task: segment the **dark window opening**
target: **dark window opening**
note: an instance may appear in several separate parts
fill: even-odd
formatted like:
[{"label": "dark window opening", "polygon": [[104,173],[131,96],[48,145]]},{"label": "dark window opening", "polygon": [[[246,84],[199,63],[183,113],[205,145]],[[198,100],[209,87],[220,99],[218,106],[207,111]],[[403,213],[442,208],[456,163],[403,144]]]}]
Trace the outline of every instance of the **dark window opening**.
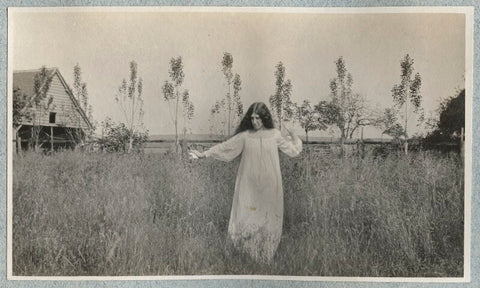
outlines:
[{"label": "dark window opening", "polygon": [[49,123],[55,123],[56,121],[56,113],[52,112],[50,112],[49,119]]}]

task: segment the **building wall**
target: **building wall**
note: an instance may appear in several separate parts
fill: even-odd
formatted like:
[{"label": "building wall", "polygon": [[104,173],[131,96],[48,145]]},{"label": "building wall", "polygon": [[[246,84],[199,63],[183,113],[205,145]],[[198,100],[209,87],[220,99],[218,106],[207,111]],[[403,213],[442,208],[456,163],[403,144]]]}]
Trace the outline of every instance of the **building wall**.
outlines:
[{"label": "building wall", "polygon": [[[36,115],[35,120],[36,125],[49,126],[63,126],[77,128],[89,128],[76,108],[57,74],[56,73],[52,80],[49,90],[47,94],[47,98],[43,100],[42,107],[36,110],[37,112],[31,115]],[[56,113],[55,123],[50,123],[50,112]],[[51,96],[53,100],[48,109],[44,107]],[[31,123],[24,123],[26,124],[32,124]]]}]

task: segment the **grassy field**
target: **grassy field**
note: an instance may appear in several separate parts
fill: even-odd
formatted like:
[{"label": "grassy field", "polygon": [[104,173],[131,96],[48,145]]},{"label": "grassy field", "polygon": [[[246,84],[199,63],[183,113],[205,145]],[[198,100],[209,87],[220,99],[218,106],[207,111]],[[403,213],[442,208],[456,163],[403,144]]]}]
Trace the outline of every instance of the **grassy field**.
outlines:
[{"label": "grassy field", "polygon": [[258,265],[232,249],[227,240],[227,229],[238,162],[224,163],[208,159],[191,163],[179,161],[172,155],[146,154],[88,154],[64,152],[48,156],[30,153],[15,157],[13,163],[13,275],[154,275],[245,274],[340,276],[379,276],[424,277],[463,276],[464,185],[462,164],[457,154],[442,155],[424,152],[398,157],[376,158],[372,157],[340,159],[334,156],[307,155],[292,159],[281,156],[285,201],[284,235],[272,264]]}]

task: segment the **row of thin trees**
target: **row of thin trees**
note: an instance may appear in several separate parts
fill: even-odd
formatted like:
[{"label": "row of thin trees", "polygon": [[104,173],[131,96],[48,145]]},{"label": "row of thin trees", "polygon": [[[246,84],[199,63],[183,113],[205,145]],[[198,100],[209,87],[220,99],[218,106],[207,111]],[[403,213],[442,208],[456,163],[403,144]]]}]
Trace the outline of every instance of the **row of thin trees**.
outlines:
[{"label": "row of thin trees", "polygon": [[[345,60],[340,56],[335,62],[335,77],[330,80],[328,100],[319,100],[305,99],[300,104],[292,102],[293,83],[286,75],[286,69],[282,61],[276,65],[274,74],[275,84],[275,91],[269,98],[269,103],[277,125],[281,130],[283,122],[288,121],[298,122],[304,130],[308,143],[309,132],[331,128],[338,131],[340,145],[342,149],[346,139],[353,137],[360,127],[372,126],[380,129],[382,133],[391,136],[395,141],[403,143],[405,155],[408,151],[409,128],[421,125],[425,119],[420,90],[422,83],[420,74],[414,70],[414,60],[407,53],[400,61],[400,78],[398,83],[392,86],[390,97],[393,103],[390,107],[380,110],[371,108],[364,95],[355,92],[353,77],[347,68]],[[233,70],[233,56],[226,51],[221,61],[221,70],[225,78],[226,90],[223,98],[215,100],[210,112],[211,133],[230,137],[244,114],[240,92],[242,88],[241,76]],[[185,76],[181,56],[170,59],[169,77],[162,86],[163,99],[168,103],[171,119],[175,129],[175,145],[178,152],[180,130],[185,135],[194,116],[195,107],[191,99],[189,90],[182,88]],[[131,151],[134,144],[147,139],[148,135],[143,128],[143,118],[142,79],[137,76],[137,65],[133,60],[130,64],[130,77],[128,82],[124,79],[115,98],[124,111],[127,133],[129,139],[127,151]],[[83,91],[82,85],[75,91]],[[79,99],[86,96],[79,93]],[[318,98],[322,98],[319,92]]]},{"label": "row of thin trees", "polygon": [[400,62],[401,71],[399,84],[395,84],[391,90],[393,105],[383,111],[370,108],[364,95],[357,93],[353,88],[353,76],[348,72],[344,58],[340,56],[335,62],[336,76],[330,80],[329,100],[322,100],[314,104],[307,98],[300,105],[291,101],[292,83],[286,76],[285,68],[282,62],[277,63],[275,74],[276,82],[276,91],[270,98],[270,104],[281,129],[282,121],[298,121],[305,132],[307,141],[309,132],[319,130],[324,130],[330,127],[336,127],[339,133],[340,144],[342,148],[347,138],[352,138],[354,134],[360,127],[373,126],[381,129],[383,134],[386,134],[396,139],[403,140],[406,154],[408,150],[408,127],[409,121],[418,124],[422,122],[424,117],[421,105],[422,99],[420,92],[421,82],[421,77],[419,73],[414,74],[413,59],[407,54]]},{"label": "row of thin trees", "polygon": [[[405,154],[408,150],[409,123],[413,122],[417,124],[423,121],[422,97],[420,92],[421,78],[419,73],[414,73],[414,60],[407,54],[400,62],[400,82],[392,86],[391,93],[393,105],[383,111],[370,108],[364,95],[357,93],[353,88],[353,76],[348,72],[344,58],[340,56],[335,62],[335,77],[330,80],[328,100],[305,99],[300,104],[292,102],[293,82],[287,78],[285,65],[280,61],[275,68],[275,89],[268,100],[277,125],[281,130],[283,122],[288,121],[298,122],[305,132],[307,140],[310,132],[335,127],[338,132],[341,146],[347,138],[351,138],[360,127],[373,126],[381,129],[383,133],[404,141]],[[138,64],[131,60],[129,78],[123,79],[115,95],[115,100],[123,114],[124,123],[116,124],[110,119],[103,120],[100,142],[104,142],[108,135],[123,135],[123,151],[131,152],[135,145],[147,139],[148,133],[143,124],[144,111],[143,90],[143,80],[138,74]],[[221,99],[216,99],[211,109],[210,118],[211,133],[227,137],[232,135],[243,114],[243,105],[240,94],[242,83],[240,75],[233,70],[233,56],[229,53],[225,52],[221,61],[221,70],[225,77],[227,90]],[[196,111],[188,89],[182,87],[185,77],[182,56],[170,59],[169,78],[164,81],[161,93],[168,104],[172,123],[175,129],[175,145],[178,152],[180,133],[186,134]],[[34,94],[34,101],[30,101],[30,105],[34,105],[37,110],[48,110],[52,99],[46,99],[51,80],[45,68],[35,77]],[[74,68],[73,94],[91,122],[92,108],[89,104],[87,85],[82,79],[81,69],[78,63]],[[29,109],[25,104],[27,96],[14,89],[14,126],[17,133],[21,117],[33,119],[37,116],[30,113],[36,109]],[[86,133],[81,129],[66,129],[71,138],[80,143],[91,133]],[[319,92],[318,99],[322,98]]]},{"label": "row of thin trees", "polygon": [[[269,98],[270,107],[280,130],[283,122],[288,121],[298,122],[304,130],[308,142],[309,132],[326,129],[330,127],[336,127],[339,133],[340,142],[342,146],[347,138],[352,138],[359,127],[374,126],[381,129],[383,133],[396,139],[403,140],[406,154],[408,150],[408,127],[409,121],[418,124],[424,120],[424,114],[421,106],[422,98],[420,93],[421,77],[419,73],[414,74],[414,60],[407,54],[400,62],[400,84],[395,84],[391,90],[393,106],[381,111],[370,108],[364,95],[357,93],[353,88],[353,76],[348,72],[344,58],[340,56],[335,62],[336,76],[330,80],[329,100],[323,100],[316,102],[310,99],[305,99],[300,104],[294,103],[291,99],[293,88],[292,81],[286,77],[286,68],[282,62],[278,63],[274,72],[275,80],[275,91]],[[232,127],[236,126],[243,113],[243,106],[239,94],[241,87],[240,76],[236,73],[234,79],[232,70],[233,58],[231,54],[225,52],[222,63],[223,71],[227,81],[228,91],[225,98],[216,101],[211,110],[212,119],[211,126],[217,125],[217,129],[211,129],[218,134],[230,136],[232,132]],[[233,77],[233,96],[231,95],[232,79]]]}]

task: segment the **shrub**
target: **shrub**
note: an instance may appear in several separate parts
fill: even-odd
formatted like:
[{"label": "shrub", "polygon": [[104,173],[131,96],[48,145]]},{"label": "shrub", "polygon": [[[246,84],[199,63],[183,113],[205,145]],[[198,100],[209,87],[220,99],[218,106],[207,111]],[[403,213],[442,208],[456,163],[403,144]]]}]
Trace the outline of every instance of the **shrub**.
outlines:
[{"label": "shrub", "polygon": [[[106,120],[102,122],[102,137],[98,141],[103,150],[107,152],[127,152],[129,144],[130,136],[130,131],[124,123],[117,123],[113,122],[109,117]],[[133,150],[137,152],[141,151],[143,145],[148,139],[148,130],[133,131]]]}]

